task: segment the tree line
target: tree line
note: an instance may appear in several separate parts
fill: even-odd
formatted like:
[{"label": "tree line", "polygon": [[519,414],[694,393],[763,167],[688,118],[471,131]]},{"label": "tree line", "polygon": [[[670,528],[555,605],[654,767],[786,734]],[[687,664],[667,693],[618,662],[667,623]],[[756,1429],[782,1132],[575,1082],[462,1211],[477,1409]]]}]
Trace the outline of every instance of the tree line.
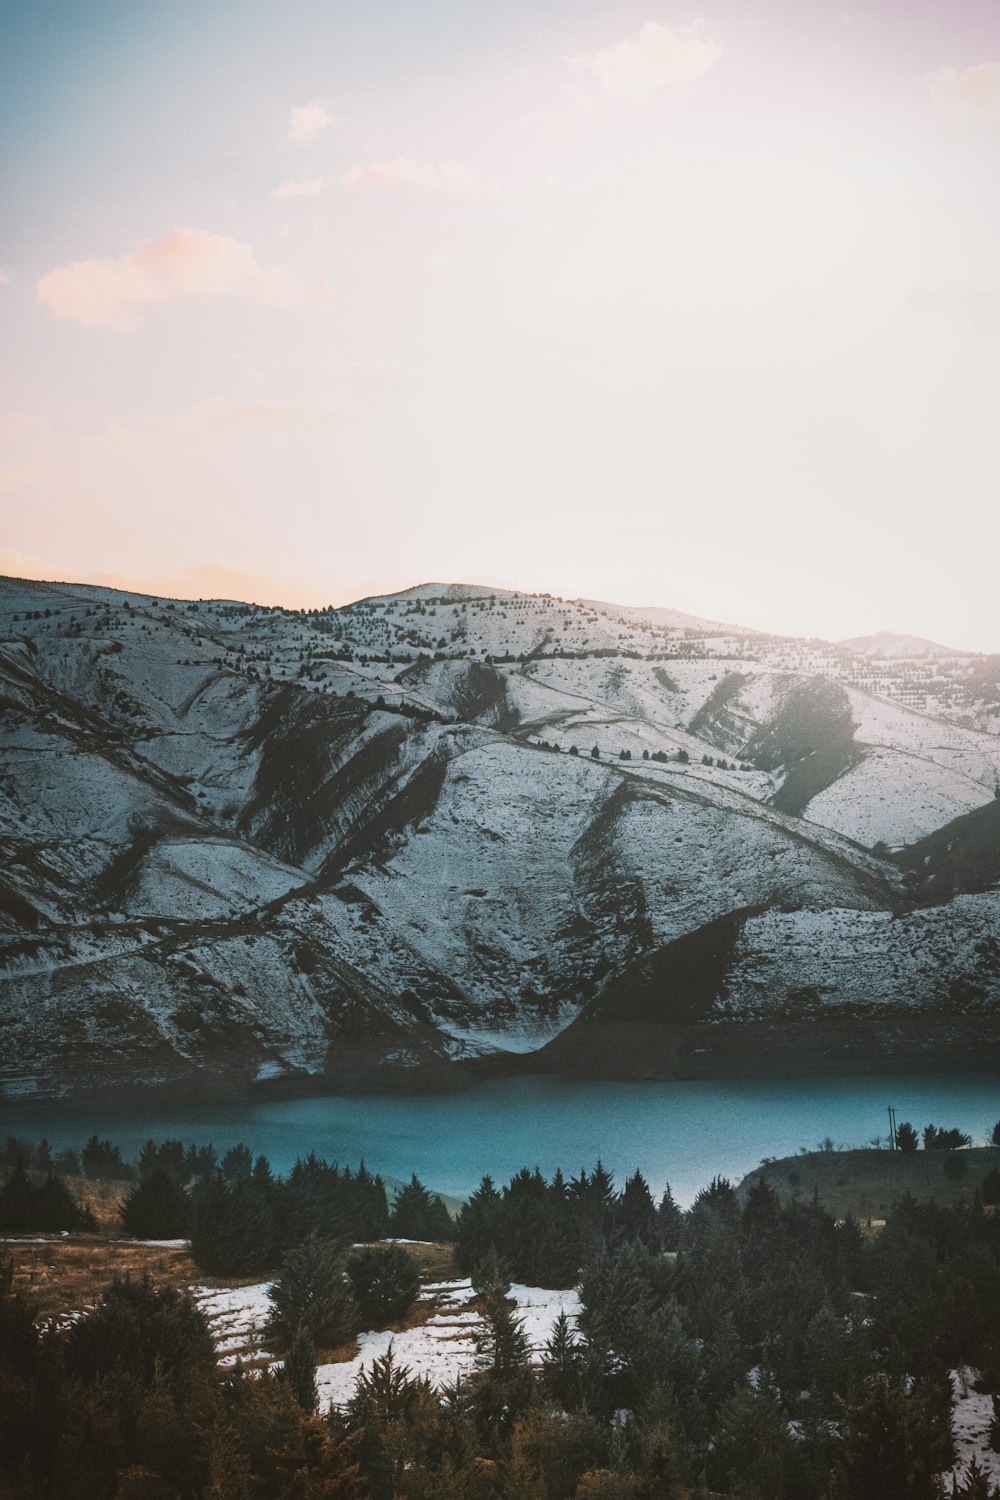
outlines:
[{"label": "tree line", "polygon": [[[442,1207],[415,1178],[399,1196],[409,1217],[393,1223],[379,1179],[308,1156],[283,1180],[244,1149],[179,1186],[193,1207],[201,1193],[229,1203],[232,1224],[255,1224],[248,1202],[273,1200],[282,1221],[269,1329],[285,1363],[269,1372],[220,1371],[203,1318],[185,1294],[123,1279],[67,1327],[41,1329],[8,1275],[0,1288],[0,1465],[27,1496],[158,1496],[178,1500],[336,1496],[388,1500],[702,1500],[942,1500],[941,1474],[953,1464],[951,1371],[969,1367],[983,1392],[1000,1391],[1000,1219],[976,1199],[948,1207],[900,1199],[880,1232],[829,1215],[817,1202],[783,1204],[764,1176],[743,1194],[717,1178],[682,1212],[668,1190],[657,1203],[639,1172],[619,1189],[601,1163],[571,1179],[525,1168],[499,1188],[487,1176],[453,1223],[428,1219]],[[410,1257],[400,1244],[352,1247],[364,1232],[453,1240],[456,1268],[471,1276],[479,1317],[476,1372],[437,1391],[389,1354],[362,1374],[346,1407],[321,1414],[316,1410],[315,1352],[363,1327],[391,1326],[411,1305],[416,1289]],[[533,1362],[510,1292],[511,1281],[579,1289],[580,1316],[560,1319],[540,1359]],[[126,1202],[178,1158],[175,1144],[150,1151]],[[992,1500],[995,1492],[975,1474],[950,1492],[967,1500]]]}]

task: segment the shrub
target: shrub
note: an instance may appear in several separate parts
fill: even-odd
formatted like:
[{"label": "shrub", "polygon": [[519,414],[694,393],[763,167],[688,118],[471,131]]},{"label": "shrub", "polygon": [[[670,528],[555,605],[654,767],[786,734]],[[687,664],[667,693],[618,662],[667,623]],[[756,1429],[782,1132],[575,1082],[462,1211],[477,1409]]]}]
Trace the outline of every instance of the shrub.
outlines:
[{"label": "shrub", "polygon": [[995,1168],[991,1168],[983,1180],[980,1189],[982,1202],[987,1205],[995,1205],[1000,1203],[1000,1172]]},{"label": "shrub", "polygon": [[415,1300],[419,1286],[419,1271],[413,1258],[401,1245],[362,1247],[351,1255],[346,1264],[347,1281],[362,1318],[366,1325],[381,1327],[403,1317]]}]

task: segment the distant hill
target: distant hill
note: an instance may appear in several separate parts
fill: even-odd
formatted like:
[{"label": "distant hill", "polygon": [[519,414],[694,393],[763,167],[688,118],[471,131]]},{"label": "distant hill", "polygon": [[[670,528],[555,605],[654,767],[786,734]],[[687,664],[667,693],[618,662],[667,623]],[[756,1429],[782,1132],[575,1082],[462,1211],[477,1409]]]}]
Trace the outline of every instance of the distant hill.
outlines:
[{"label": "distant hill", "polygon": [[757,1182],[765,1180],[784,1202],[795,1202],[807,1207],[815,1195],[822,1207],[839,1219],[852,1215],[863,1224],[867,1220],[884,1220],[894,1204],[907,1194],[919,1201],[948,1205],[971,1201],[989,1173],[1000,1170],[1000,1148],[978,1147],[954,1152],[918,1150],[912,1153],[875,1149],[816,1151],[768,1162],[747,1175],[738,1187],[741,1198]]},{"label": "distant hill", "polygon": [[836,642],[838,649],[859,656],[886,659],[917,659],[940,656],[952,656],[962,654],[954,649],[916,636],[887,632],[873,634],[846,639]]}]

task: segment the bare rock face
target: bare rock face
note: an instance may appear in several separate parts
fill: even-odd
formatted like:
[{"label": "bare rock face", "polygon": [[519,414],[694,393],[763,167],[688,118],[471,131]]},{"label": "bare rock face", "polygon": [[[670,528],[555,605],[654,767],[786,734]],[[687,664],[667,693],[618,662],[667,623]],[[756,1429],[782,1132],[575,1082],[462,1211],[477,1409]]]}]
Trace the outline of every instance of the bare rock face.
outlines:
[{"label": "bare rock face", "polygon": [[[868,1058],[989,1058],[1000,1035],[1000,826],[994,792],[1000,769],[988,660],[955,654],[873,659],[875,648],[781,641],[663,611],[437,585],[310,615],[223,602],[160,601],[94,588],[0,580],[0,1087],[11,1096],[159,1087],[242,1090],[265,1080],[291,1087],[455,1087],[475,1071],[503,1065],[657,1077],[755,1067],[863,1066]],[[923,712],[907,706],[916,679],[929,682]],[[877,668],[881,693],[858,687]]]}]

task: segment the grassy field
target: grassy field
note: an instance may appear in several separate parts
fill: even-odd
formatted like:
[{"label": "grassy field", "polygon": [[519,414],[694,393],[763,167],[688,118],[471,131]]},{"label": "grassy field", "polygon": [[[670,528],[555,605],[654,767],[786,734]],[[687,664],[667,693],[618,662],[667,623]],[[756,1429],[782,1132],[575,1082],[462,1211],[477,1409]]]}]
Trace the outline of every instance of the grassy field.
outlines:
[{"label": "grassy field", "polygon": [[[892,1204],[907,1192],[919,1201],[934,1201],[944,1204],[972,1201],[977,1188],[991,1169],[1000,1170],[1000,1147],[979,1147],[952,1153],[938,1151],[906,1153],[870,1149],[806,1153],[764,1164],[742,1180],[741,1193],[763,1177],[784,1201],[809,1202],[815,1193],[823,1207],[840,1219],[850,1214],[861,1220],[884,1219]],[[951,1157],[965,1162],[965,1174],[957,1179],[945,1174],[945,1162]]]},{"label": "grassy field", "polygon": [[[221,1288],[247,1285],[270,1279],[275,1273],[257,1273],[238,1278],[225,1278],[200,1271],[183,1245],[156,1245],[120,1237],[116,1218],[111,1217],[99,1233],[0,1237],[0,1261],[13,1260],[14,1284],[24,1291],[42,1319],[60,1319],[94,1303],[115,1275],[149,1276],[154,1284],[181,1287],[209,1284]],[[404,1245],[418,1265],[423,1281],[435,1281],[454,1275],[451,1244],[419,1243]],[[421,1306],[402,1327],[424,1320]],[[126,1184],[111,1184],[120,1196],[127,1188]],[[97,1212],[92,1196],[89,1205]],[[119,1201],[111,1193],[107,1200]]]}]

